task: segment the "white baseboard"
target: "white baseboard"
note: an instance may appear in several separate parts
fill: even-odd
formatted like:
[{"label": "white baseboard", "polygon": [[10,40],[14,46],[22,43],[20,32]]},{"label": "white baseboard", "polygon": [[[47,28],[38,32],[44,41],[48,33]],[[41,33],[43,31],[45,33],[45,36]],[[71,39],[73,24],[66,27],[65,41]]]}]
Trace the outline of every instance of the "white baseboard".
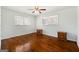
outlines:
[{"label": "white baseboard", "polygon": [[77,40],[73,39],[68,39],[66,40],[77,42]]},{"label": "white baseboard", "polygon": [[[52,35],[44,33],[43,34],[50,36],[59,37],[56,35]],[[68,39],[67,37],[67,40],[77,42],[77,40],[75,39]]]}]

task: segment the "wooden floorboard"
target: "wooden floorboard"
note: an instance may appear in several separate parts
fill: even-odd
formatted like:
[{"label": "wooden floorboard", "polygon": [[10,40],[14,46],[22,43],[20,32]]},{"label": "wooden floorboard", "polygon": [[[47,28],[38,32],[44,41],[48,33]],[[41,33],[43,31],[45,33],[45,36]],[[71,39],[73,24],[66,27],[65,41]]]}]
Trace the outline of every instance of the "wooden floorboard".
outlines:
[{"label": "wooden floorboard", "polygon": [[16,50],[15,49],[18,45],[22,45],[26,43],[31,41],[32,42],[31,51],[32,52],[79,52],[79,48],[78,48],[76,43],[71,41],[62,41],[57,39],[59,38],[55,37],[52,37],[47,35],[43,35],[42,33],[42,35],[38,35],[35,33],[31,33],[31,34],[19,36],[11,38],[5,39],[1,41],[1,48],[4,49],[8,49],[9,53],[11,50],[11,52]]}]

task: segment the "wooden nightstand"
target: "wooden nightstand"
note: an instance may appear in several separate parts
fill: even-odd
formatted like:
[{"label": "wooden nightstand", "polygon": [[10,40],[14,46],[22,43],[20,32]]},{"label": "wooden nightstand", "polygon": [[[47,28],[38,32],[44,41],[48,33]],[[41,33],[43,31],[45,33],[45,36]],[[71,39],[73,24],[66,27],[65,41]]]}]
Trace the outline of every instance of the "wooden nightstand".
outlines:
[{"label": "wooden nightstand", "polygon": [[61,40],[65,40],[66,42],[67,38],[67,33],[65,32],[58,32],[58,39]]},{"label": "wooden nightstand", "polygon": [[37,33],[38,35],[42,35],[42,29],[37,29]]}]

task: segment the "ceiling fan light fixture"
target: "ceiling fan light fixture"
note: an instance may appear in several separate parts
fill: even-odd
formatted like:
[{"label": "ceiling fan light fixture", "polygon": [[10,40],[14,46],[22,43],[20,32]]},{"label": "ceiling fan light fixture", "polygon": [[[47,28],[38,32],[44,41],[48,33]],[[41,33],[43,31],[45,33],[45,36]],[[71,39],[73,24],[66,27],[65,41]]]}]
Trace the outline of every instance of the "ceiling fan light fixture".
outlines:
[{"label": "ceiling fan light fixture", "polygon": [[39,11],[35,11],[34,13],[35,15],[39,15],[41,13]]},{"label": "ceiling fan light fixture", "polygon": [[34,9],[29,9],[32,10],[33,10],[32,13],[39,14],[43,13],[42,12],[42,11],[46,11],[46,9],[42,8],[44,9],[39,8],[39,6],[35,6]]}]

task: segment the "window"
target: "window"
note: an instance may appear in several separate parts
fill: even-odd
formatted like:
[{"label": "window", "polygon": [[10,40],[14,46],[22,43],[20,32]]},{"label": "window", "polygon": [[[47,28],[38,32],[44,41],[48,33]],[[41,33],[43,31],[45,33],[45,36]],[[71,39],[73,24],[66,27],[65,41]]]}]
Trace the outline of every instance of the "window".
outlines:
[{"label": "window", "polygon": [[23,17],[19,16],[17,16],[15,17],[16,25],[23,25]]},{"label": "window", "polygon": [[31,25],[30,20],[28,17],[19,16],[15,16],[15,19],[16,25]]},{"label": "window", "polygon": [[24,23],[23,21],[24,25],[31,25],[30,19],[28,17],[24,17]]},{"label": "window", "polygon": [[46,25],[53,25],[51,24],[56,25],[58,24],[58,15],[53,15],[55,16],[43,17],[43,24]]}]

